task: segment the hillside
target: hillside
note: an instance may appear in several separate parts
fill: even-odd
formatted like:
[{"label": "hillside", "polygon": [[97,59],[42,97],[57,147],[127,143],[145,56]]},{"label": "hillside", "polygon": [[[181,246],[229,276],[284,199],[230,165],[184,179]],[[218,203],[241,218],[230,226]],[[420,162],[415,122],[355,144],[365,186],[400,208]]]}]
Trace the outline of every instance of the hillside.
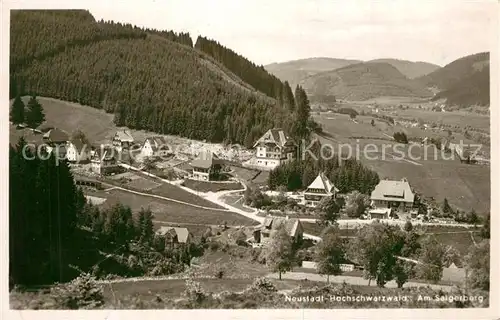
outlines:
[{"label": "hillside", "polygon": [[279,63],[273,63],[265,66],[265,69],[283,81],[288,81],[293,89],[302,80],[312,75],[322,72],[337,69],[352,64],[362,62],[358,60],[335,59],[331,58],[318,57],[312,58],[302,59]]},{"label": "hillside", "polygon": [[365,100],[376,97],[385,96],[426,97],[433,96],[430,92],[418,83],[407,78],[396,68],[390,64],[386,63],[360,63],[330,71],[319,73],[302,80],[300,84],[302,85],[310,97],[311,101],[315,101],[315,96],[334,96],[337,98],[354,101],[359,100]]},{"label": "hillside", "polygon": [[[35,94],[83,104],[115,114],[115,125],[137,129],[142,129],[165,134],[172,134],[200,140],[236,142],[248,145],[270,127],[289,128],[291,122],[288,108],[266,92],[260,92],[236,75],[237,68],[223,63],[211,56],[193,48],[189,35],[166,31],[142,29],[135,26],[95,20],[87,11],[15,11],[11,16],[11,97],[15,94]],[[268,76],[262,78],[262,85],[285,86]],[[245,76],[261,72],[255,65],[255,70],[246,70]]]},{"label": "hillside", "polygon": [[433,64],[425,62],[419,61],[415,62],[411,61],[395,59],[376,59],[367,62],[385,63],[389,63],[400,71],[404,75],[408,78],[411,79],[417,78],[428,74],[435,71],[440,68],[440,66]]},{"label": "hillside", "polygon": [[415,80],[427,86],[436,87],[442,91],[436,95],[436,99],[446,98],[448,104],[454,104],[462,106],[467,106],[475,104],[484,105],[489,105],[489,52],[483,52],[458,59],[440,69]]}]

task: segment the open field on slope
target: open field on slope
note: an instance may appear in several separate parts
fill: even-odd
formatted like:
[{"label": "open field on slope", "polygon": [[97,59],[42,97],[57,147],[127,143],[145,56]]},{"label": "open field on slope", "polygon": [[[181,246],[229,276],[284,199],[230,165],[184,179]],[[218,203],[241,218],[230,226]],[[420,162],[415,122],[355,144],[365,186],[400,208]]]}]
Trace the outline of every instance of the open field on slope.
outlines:
[{"label": "open field on slope", "polygon": [[[204,209],[170,201],[131,193],[121,190],[112,190],[92,193],[92,196],[106,198],[113,203],[119,202],[130,207],[134,212],[138,211],[142,208],[150,208],[154,214],[154,220],[169,223],[185,223],[215,225],[222,225],[225,221],[229,225],[253,225],[258,223],[253,220],[233,212],[214,209]],[[104,206],[108,205],[105,201]]]},{"label": "open field on slope", "polygon": [[[347,115],[343,115],[331,113],[326,115],[314,116],[323,126],[325,134],[319,139],[324,143],[330,144],[338,156],[341,150],[345,155],[350,150],[352,156],[357,157],[368,166],[379,174],[380,178],[401,179],[405,176],[415,190],[427,197],[432,197],[440,203],[446,197],[452,205],[463,210],[469,210],[473,208],[479,213],[490,212],[490,170],[489,166],[463,164],[455,157],[450,159],[450,155],[444,155],[433,146],[409,145],[397,144],[389,138],[394,131],[405,131],[376,120],[376,127],[370,125],[371,117],[357,116],[358,123],[354,123]],[[354,139],[353,136],[364,136],[366,139]],[[377,130],[384,127],[385,132]],[[341,148],[339,144],[347,144]],[[414,130],[423,130],[416,128],[410,128]]]}]

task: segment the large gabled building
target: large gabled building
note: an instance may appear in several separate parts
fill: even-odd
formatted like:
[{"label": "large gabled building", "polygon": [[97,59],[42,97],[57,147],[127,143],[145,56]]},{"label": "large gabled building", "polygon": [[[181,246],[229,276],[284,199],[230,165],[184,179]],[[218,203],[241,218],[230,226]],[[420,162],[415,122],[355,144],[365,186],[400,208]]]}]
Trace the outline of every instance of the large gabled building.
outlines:
[{"label": "large gabled building", "polygon": [[273,169],[283,163],[290,161],[296,157],[297,149],[297,144],[288,136],[285,133],[282,129],[270,129],[259,139],[256,142],[253,147],[256,149],[256,165],[263,168],[269,169]]},{"label": "large gabled building", "polygon": [[206,181],[210,181],[215,179],[220,172],[224,163],[224,161],[211,152],[202,152],[197,159],[193,160],[190,164],[193,170],[192,174],[192,178],[197,180]]},{"label": "large gabled building", "polygon": [[272,233],[282,226],[284,225],[285,230],[286,230],[293,242],[298,242],[302,240],[303,236],[303,227],[299,219],[294,218],[282,217],[267,217],[261,225],[255,227],[253,233],[255,243],[268,242],[272,235]]},{"label": "large gabled building", "polygon": [[324,173],[319,173],[315,179],[307,188],[304,193],[304,205],[311,207],[315,207],[324,199],[330,197],[335,197],[339,191],[328,178]]},{"label": "large gabled building", "polygon": [[116,150],[120,152],[123,150],[129,149],[133,144],[134,143],[134,139],[132,135],[129,131],[125,130],[121,130],[123,131],[117,131],[114,136],[112,142],[112,143]]},{"label": "large gabled building", "polygon": [[388,208],[401,211],[405,211],[412,208],[413,206],[415,196],[406,178],[398,181],[392,180],[381,180],[372,192],[371,195],[371,205],[376,208]]},{"label": "large gabled building", "polygon": [[144,157],[163,157],[169,154],[170,150],[164,137],[160,136],[153,136],[145,139],[141,151],[141,155]]}]

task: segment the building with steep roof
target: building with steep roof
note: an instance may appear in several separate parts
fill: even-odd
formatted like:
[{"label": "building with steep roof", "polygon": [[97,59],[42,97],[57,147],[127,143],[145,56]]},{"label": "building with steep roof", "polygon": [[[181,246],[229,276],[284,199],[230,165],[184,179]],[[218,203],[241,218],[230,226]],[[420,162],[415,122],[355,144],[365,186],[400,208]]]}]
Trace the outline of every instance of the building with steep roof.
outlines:
[{"label": "building with steep roof", "polygon": [[129,149],[133,144],[134,143],[134,139],[131,133],[127,130],[123,130],[121,131],[117,131],[114,136],[112,142],[113,146],[120,152],[125,149]]},{"label": "building with steep roof", "polygon": [[321,172],[315,179],[307,188],[304,193],[304,205],[311,207],[315,207],[325,198],[331,197],[335,197],[339,191],[328,178],[325,174]]},{"label": "building with steep roof", "polygon": [[192,235],[187,228],[180,227],[176,227],[162,226],[156,232],[156,234],[165,237],[165,245],[176,246],[180,244],[185,245],[191,243]]},{"label": "building with steep roof", "polygon": [[192,177],[194,179],[204,181],[209,181],[213,180],[218,175],[222,168],[224,161],[211,152],[202,152],[198,157],[190,163],[193,170]]},{"label": "building with steep roof", "polygon": [[145,139],[141,151],[141,155],[144,157],[163,157],[169,154],[170,150],[169,145],[168,147],[167,142],[164,137],[160,136],[153,136]]},{"label": "building with steep roof", "polygon": [[90,162],[91,160],[91,170],[96,173],[100,175],[105,175],[113,173],[120,171],[120,167],[117,160],[116,154],[116,150],[110,147],[100,146],[102,147],[91,151]]},{"label": "building with steep roof", "polygon": [[73,162],[81,163],[82,162],[87,162],[90,158],[90,151],[91,147],[90,145],[86,145],[81,139],[73,139],[70,141],[68,141],[66,148],[66,154],[68,161]]},{"label": "building with steep roof", "polygon": [[300,241],[303,236],[303,227],[299,219],[294,218],[282,217],[267,217],[261,225],[255,227],[254,232],[254,240],[256,243],[267,242],[272,235],[272,232],[276,230],[283,225],[291,238],[295,242]]},{"label": "building with steep roof", "polygon": [[283,163],[290,161],[296,157],[297,147],[296,143],[288,136],[285,133],[282,129],[275,128],[267,131],[261,138],[257,140],[253,147],[256,148],[256,165],[263,168],[269,169],[273,169]]}]

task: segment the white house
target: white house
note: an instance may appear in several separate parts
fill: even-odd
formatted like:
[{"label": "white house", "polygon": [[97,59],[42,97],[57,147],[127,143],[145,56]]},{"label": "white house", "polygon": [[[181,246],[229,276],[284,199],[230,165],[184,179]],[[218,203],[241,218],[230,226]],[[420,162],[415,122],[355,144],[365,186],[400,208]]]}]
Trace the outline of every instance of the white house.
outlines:
[{"label": "white house", "polygon": [[315,179],[307,188],[304,193],[304,205],[311,207],[316,207],[324,198],[331,197],[336,197],[339,190],[337,189],[324,173],[320,172]]},{"label": "white house", "polygon": [[389,180],[381,180],[372,192],[371,195],[371,205],[376,208],[389,208],[396,209],[400,211],[405,211],[412,208],[413,206],[415,196],[407,180],[403,179],[399,181]]},{"label": "white house", "polygon": [[192,178],[203,181],[207,181],[214,180],[219,173],[221,169],[223,164],[223,160],[219,159],[215,154],[211,153],[202,153],[197,159],[193,160],[190,164],[192,166],[193,170]]},{"label": "white house", "polygon": [[131,147],[134,142],[134,139],[129,131],[125,130],[121,130],[123,131],[117,131],[114,137],[113,138],[112,143],[116,150],[120,152],[124,149],[127,149]]},{"label": "white house", "polygon": [[91,170],[96,173],[100,175],[106,175],[120,170],[120,167],[117,162],[114,149],[107,147],[101,147],[91,152]]},{"label": "white house", "polygon": [[66,148],[66,154],[68,161],[73,162],[85,162],[89,160],[90,160],[90,148],[92,148],[88,145],[86,145],[79,139],[74,139],[76,140],[68,141]]},{"label": "white house", "polygon": [[154,136],[152,137],[148,137],[144,142],[141,151],[141,156],[146,157],[162,157],[167,155],[170,151],[170,150],[164,137],[158,136]]},{"label": "white house", "polygon": [[280,165],[280,164],[288,162],[296,157],[297,147],[296,143],[291,138],[287,136],[283,130],[279,129],[270,129],[259,139],[256,142],[253,147],[256,148],[256,162],[257,166],[268,169],[273,169]]}]

